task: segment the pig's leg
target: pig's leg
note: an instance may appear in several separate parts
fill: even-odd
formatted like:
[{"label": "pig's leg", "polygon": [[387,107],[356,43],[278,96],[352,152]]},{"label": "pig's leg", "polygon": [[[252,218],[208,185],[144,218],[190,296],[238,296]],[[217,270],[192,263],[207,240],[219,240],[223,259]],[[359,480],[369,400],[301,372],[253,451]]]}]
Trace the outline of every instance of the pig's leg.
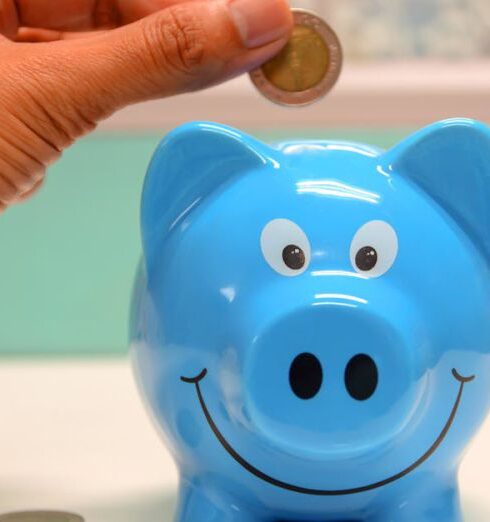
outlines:
[{"label": "pig's leg", "polygon": [[389,505],[374,518],[368,520],[371,522],[463,522],[456,481],[452,484],[441,484],[435,476],[431,479],[423,480],[420,488],[410,492],[410,494],[403,498],[393,498],[391,506]]},{"label": "pig's leg", "polygon": [[237,502],[224,495],[220,498],[220,494],[215,491],[210,492],[203,488],[188,483],[181,485],[180,489],[178,505],[175,517],[175,522],[262,522],[262,520],[251,514]]}]

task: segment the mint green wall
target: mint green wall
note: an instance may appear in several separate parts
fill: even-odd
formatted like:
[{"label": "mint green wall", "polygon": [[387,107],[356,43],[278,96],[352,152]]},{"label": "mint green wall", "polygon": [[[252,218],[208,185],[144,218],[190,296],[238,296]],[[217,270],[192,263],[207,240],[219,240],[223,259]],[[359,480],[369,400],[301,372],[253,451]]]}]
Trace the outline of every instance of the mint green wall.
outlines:
[{"label": "mint green wall", "polygon": [[[0,217],[0,353],[21,355],[34,354],[79,354],[122,353],[126,350],[128,306],[133,277],[140,251],[138,223],[139,199],[144,174],[151,155],[159,140],[159,135],[105,135],[99,133],[83,140],[66,152],[61,160],[50,169],[45,186],[37,197],[25,204],[12,208]],[[336,132],[301,132],[304,136],[350,139],[386,146],[396,142],[403,132],[360,132],[343,130]],[[265,135],[266,139],[284,138],[276,133]]]}]

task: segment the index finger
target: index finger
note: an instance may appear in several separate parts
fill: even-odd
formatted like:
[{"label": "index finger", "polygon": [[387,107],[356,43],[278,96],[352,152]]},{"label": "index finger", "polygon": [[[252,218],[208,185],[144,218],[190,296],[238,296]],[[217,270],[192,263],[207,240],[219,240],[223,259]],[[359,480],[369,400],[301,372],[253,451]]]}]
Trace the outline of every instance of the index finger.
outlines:
[{"label": "index finger", "polygon": [[66,31],[85,31],[104,28],[110,28],[130,23],[174,4],[192,0],[43,0],[0,0],[0,31],[8,36],[15,35],[19,26]]}]

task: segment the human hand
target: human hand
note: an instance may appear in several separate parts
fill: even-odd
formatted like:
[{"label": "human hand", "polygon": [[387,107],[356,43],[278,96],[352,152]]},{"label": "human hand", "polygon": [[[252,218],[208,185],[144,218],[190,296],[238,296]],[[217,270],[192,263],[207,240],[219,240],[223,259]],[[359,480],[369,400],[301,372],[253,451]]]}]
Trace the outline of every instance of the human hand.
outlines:
[{"label": "human hand", "polygon": [[122,107],[137,102],[200,89],[221,82],[257,66],[278,52],[286,42],[292,27],[292,16],[286,0],[61,0],[0,0],[0,207],[0,212],[10,204],[23,200],[37,190],[43,181],[46,167],[60,156],[61,152],[79,137],[93,130],[97,123]]}]

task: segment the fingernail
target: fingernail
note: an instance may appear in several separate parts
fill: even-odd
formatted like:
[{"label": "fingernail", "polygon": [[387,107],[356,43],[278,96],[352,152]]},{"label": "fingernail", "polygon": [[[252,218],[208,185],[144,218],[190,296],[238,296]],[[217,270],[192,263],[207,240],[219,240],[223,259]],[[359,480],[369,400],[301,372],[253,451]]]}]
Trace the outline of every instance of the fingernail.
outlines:
[{"label": "fingernail", "polygon": [[244,46],[248,48],[254,48],[262,46],[277,40],[288,35],[292,26],[292,16],[285,0],[229,0],[229,9],[233,20],[241,37]]}]

